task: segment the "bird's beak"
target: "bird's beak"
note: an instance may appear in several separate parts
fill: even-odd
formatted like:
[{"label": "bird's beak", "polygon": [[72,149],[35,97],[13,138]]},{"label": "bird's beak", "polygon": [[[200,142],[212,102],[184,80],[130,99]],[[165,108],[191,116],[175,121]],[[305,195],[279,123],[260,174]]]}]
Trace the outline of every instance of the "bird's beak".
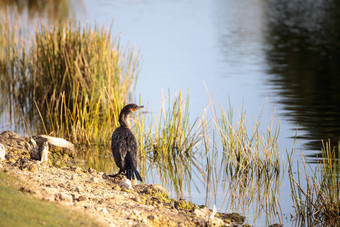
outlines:
[{"label": "bird's beak", "polygon": [[133,111],[133,112],[139,109],[144,108],[144,106],[139,106],[137,107],[132,109]]}]

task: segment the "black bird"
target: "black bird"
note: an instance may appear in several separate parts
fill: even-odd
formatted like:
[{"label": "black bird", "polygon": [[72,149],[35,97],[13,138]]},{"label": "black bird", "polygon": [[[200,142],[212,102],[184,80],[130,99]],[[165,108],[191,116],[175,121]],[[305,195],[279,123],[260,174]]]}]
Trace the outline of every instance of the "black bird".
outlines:
[{"label": "black bird", "polygon": [[142,178],[137,170],[138,162],[138,145],[136,139],[131,130],[129,115],[133,112],[145,106],[139,106],[135,104],[128,104],[121,110],[119,118],[120,127],[119,127],[113,132],[112,137],[111,145],[112,151],[116,165],[120,168],[118,175],[119,174],[125,171],[126,177],[131,180],[137,178],[137,180],[142,181]]}]

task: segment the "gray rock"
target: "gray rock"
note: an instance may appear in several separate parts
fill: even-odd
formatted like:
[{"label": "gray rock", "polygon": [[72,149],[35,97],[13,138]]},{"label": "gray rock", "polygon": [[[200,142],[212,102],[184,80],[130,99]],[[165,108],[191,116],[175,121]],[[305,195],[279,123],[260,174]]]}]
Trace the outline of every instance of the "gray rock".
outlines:
[{"label": "gray rock", "polygon": [[6,152],[5,147],[4,145],[0,143],[0,161],[5,160],[5,156]]}]

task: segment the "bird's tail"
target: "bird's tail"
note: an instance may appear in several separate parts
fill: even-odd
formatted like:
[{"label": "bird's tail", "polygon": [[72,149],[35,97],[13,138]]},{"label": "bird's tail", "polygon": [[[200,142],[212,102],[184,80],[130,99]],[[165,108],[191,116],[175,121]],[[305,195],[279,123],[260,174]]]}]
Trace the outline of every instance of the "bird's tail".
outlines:
[{"label": "bird's tail", "polygon": [[132,180],[138,179],[136,180],[142,181],[142,179],[137,169],[134,167],[132,159],[130,153],[128,152],[125,158],[125,164],[126,176],[129,180],[133,179]]},{"label": "bird's tail", "polygon": [[142,179],[138,171],[134,168],[132,169],[131,167],[130,169],[126,169],[126,176],[129,180],[133,179],[132,180],[138,179],[136,180],[142,181]]}]

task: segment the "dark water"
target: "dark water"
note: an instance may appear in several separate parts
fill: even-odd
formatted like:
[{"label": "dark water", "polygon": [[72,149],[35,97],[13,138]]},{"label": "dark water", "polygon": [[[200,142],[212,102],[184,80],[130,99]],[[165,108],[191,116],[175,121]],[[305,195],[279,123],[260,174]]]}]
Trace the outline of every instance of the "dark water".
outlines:
[{"label": "dark water", "polygon": [[304,148],[308,150],[319,150],[321,146],[320,140],[332,139],[333,145],[340,139],[340,40],[340,6],[339,1],[271,1],[268,8],[268,15],[269,15],[266,53],[266,57],[269,68],[268,71],[268,82],[273,88],[273,95],[280,98],[276,101],[284,106],[285,114],[288,121],[291,121],[301,129],[303,133],[300,137],[306,141]]},{"label": "dark water", "polygon": [[[136,92],[136,101],[140,95],[144,105],[148,104],[151,111],[158,112],[162,101],[162,91],[190,90],[190,115],[194,118],[202,114],[203,110],[209,103],[204,84],[206,84],[217,108],[221,107],[228,108],[228,98],[237,116],[243,105],[247,112],[247,116],[250,120],[258,116],[267,97],[268,100],[261,121],[264,127],[269,124],[271,116],[275,110],[276,117],[281,119],[281,127],[279,145],[283,158],[286,150],[291,150],[297,132],[297,148],[310,156],[320,155],[321,140],[331,139],[334,146],[340,138],[340,2],[336,0],[270,0],[266,1],[252,0],[227,1],[223,0],[209,1],[200,0],[194,1],[177,1],[173,0],[157,1],[90,1],[60,1],[58,5],[39,1],[28,1],[24,4],[20,1],[0,1],[0,9],[7,5],[13,10],[17,8],[23,18],[27,18],[28,24],[32,25],[41,19],[52,24],[61,19],[75,18],[84,23],[109,25],[114,21],[113,32],[120,35],[123,44],[128,43],[141,49],[143,62]],[[285,177],[281,191],[281,205],[286,217],[292,212],[290,203],[286,201],[289,196],[289,182]],[[0,130],[11,129],[8,112],[2,108],[1,115]],[[205,196],[193,190],[192,196],[194,200],[202,202]]]}]

